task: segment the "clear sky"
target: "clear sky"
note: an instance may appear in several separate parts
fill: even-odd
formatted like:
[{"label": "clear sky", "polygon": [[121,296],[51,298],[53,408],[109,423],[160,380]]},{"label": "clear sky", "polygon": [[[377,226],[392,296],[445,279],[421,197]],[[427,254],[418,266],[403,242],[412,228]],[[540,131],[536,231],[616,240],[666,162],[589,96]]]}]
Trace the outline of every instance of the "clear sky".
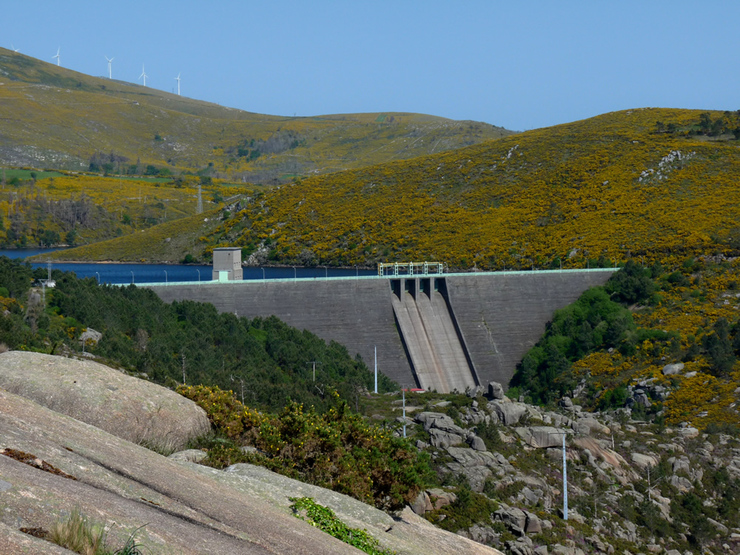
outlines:
[{"label": "clear sky", "polygon": [[608,0],[558,1],[315,0],[143,1],[6,0],[1,7],[0,45],[51,63],[59,47],[62,66],[90,75],[108,76],[106,57],[113,57],[113,78],[136,82],[145,65],[148,86],[174,93],[180,73],[182,95],[259,113],[301,116],[340,113],[405,111],[481,121],[519,131],[583,119],[610,111],[646,106],[730,110],[739,110],[740,1]]}]

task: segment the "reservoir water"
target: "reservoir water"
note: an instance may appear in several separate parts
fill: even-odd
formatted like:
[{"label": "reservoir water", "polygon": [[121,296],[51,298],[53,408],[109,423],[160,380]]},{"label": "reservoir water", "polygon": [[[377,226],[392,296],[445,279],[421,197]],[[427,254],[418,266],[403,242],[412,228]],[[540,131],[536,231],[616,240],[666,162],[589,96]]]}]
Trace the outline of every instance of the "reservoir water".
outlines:
[{"label": "reservoir water", "polygon": [[[119,285],[128,284],[211,281],[212,266],[206,265],[107,263],[70,263],[52,262],[52,269],[74,272],[79,278],[93,277],[100,282]],[[339,268],[263,267],[243,267],[243,279],[248,280],[332,277],[342,277],[376,275],[377,271],[366,269]],[[0,256],[17,259],[22,259],[26,257],[51,252],[57,249],[12,249],[0,250]],[[46,268],[48,264],[35,262],[31,264],[35,268]]]}]

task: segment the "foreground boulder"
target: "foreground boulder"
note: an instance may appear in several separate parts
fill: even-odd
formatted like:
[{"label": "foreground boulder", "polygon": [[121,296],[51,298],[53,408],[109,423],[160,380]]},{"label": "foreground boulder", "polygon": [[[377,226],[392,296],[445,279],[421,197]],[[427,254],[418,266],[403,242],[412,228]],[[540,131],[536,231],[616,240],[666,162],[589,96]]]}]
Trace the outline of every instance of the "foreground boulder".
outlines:
[{"label": "foreground boulder", "polygon": [[120,547],[134,530],[138,530],[136,539],[147,553],[209,554],[347,554],[359,552],[293,516],[289,508],[290,496],[309,496],[334,509],[350,526],[368,529],[369,533],[401,555],[424,553],[432,555],[494,555],[500,552],[434,527],[407,509],[395,518],[351,498],[286,478],[258,467],[238,465],[225,472],[193,464],[195,452],[169,458],[0,388],[0,535],[7,537],[0,553],[67,553],[49,542],[21,533],[20,529],[49,529],[75,509],[106,528],[110,547]]},{"label": "foreground boulder", "polygon": [[36,353],[17,351],[0,353],[0,388],[34,401],[50,409],[95,426],[121,438],[167,452],[183,449],[189,440],[207,432],[210,428],[206,413],[193,402],[161,386],[130,376],[98,363]]},{"label": "foreground boulder", "polygon": [[[208,475],[233,490],[266,500],[287,510],[290,504],[290,497],[312,497],[317,503],[331,508],[341,520],[353,528],[365,529],[380,542],[383,547],[402,555],[428,554],[449,555],[494,555],[501,553],[494,549],[437,528],[424,519],[419,517],[408,507],[394,518],[378,509],[343,494],[301,482],[282,476],[262,467],[240,463],[221,471],[188,463],[183,463],[196,470]],[[455,495],[437,490],[443,495]],[[428,501],[428,493],[422,492]]]},{"label": "foreground boulder", "polygon": [[[116,437],[99,429],[48,409],[21,397],[0,390],[0,445],[7,454],[11,450],[28,453],[67,476],[43,470],[4,454],[0,456],[0,475],[4,484],[0,496],[0,522],[16,531],[22,528],[50,528],[74,509],[109,528],[108,535],[111,545],[121,546],[130,533],[143,525],[136,538],[148,552],[202,555],[246,553],[251,554],[350,554],[358,551],[282,510],[254,497],[234,490],[211,478],[145,448]],[[29,542],[30,553],[54,553],[49,543]]]}]

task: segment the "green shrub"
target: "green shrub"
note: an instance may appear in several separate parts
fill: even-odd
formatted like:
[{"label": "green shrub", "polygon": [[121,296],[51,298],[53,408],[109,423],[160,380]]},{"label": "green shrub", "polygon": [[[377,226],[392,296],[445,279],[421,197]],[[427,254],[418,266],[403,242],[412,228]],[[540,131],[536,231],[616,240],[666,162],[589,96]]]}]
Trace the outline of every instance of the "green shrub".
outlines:
[{"label": "green shrub", "polygon": [[650,278],[650,270],[643,268],[630,260],[626,265],[617,272],[613,274],[604,287],[607,293],[609,293],[612,299],[623,304],[628,305],[648,300],[655,291],[655,284]]},{"label": "green shrub", "polygon": [[690,283],[689,279],[685,275],[678,271],[674,271],[674,272],[667,276],[667,282],[674,286],[681,287],[689,287]]},{"label": "green shrub", "polygon": [[[302,404],[290,403],[277,415],[262,414],[245,407],[229,392],[203,386],[183,387],[177,390],[200,405],[207,413],[218,434],[232,441],[215,445],[210,449],[208,463],[221,468],[237,462],[251,462],[263,465],[282,474],[346,494],[385,510],[396,510],[413,501],[424,486],[435,479],[426,453],[420,453],[407,441],[369,424],[360,416],[352,413],[336,392],[332,396],[336,405],[321,415],[312,408],[305,410]],[[251,444],[262,452],[262,456],[244,455],[234,441]]]},{"label": "green shrub", "polygon": [[585,291],[576,302],[556,312],[543,337],[523,357],[511,381],[512,386],[536,403],[547,404],[571,390],[575,384],[567,371],[573,362],[594,351],[631,345],[636,329],[631,313],[623,306],[611,300],[603,287],[595,287]]},{"label": "green shrub", "polygon": [[394,552],[380,548],[379,542],[365,530],[350,528],[346,524],[336,517],[335,513],[329,508],[316,503],[312,498],[303,497],[301,498],[290,498],[291,508],[296,516],[310,523],[330,535],[371,555],[393,555]]},{"label": "green shrub", "polygon": [[704,506],[701,498],[693,492],[688,492],[675,497],[671,501],[671,515],[675,521],[684,523],[688,526],[689,540],[690,544],[696,547],[703,545],[713,534],[714,530],[707,518],[712,514],[707,514],[708,508]]},{"label": "green shrub", "polygon": [[475,524],[483,522],[490,523],[492,513],[498,509],[498,505],[486,496],[471,490],[467,480],[462,486],[455,490],[456,500],[452,503],[437,510],[426,513],[424,517],[434,524],[448,531],[455,532],[469,528]]},{"label": "green shrub", "polygon": [[607,390],[600,399],[598,405],[599,410],[605,410],[624,407],[628,396],[626,386],[622,385],[613,389]]},{"label": "green shrub", "polygon": [[487,422],[484,421],[476,426],[476,433],[483,441],[489,451],[497,451],[499,447],[501,447],[503,443],[500,436],[498,426],[491,421]]}]

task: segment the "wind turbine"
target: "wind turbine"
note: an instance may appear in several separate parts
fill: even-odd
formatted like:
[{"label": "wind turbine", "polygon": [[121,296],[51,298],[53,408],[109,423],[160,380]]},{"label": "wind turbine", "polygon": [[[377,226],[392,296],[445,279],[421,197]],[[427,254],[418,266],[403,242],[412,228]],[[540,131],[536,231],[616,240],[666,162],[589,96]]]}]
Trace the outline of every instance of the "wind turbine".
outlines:
[{"label": "wind turbine", "polygon": [[15,49],[12,43],[11,44],[11,50],[16,53],[19,53],[20,52],[19,49]]},{"label": "wind turbine", "polygon": [[109,79],[112,79],[112,61],[115,59],[113,58],[108,59],[107,56],[104,56],[108,63],[109,75]]},{"label": "wind turbine", "polygon": [[60,66],[60,47],[59,47],[56,55],[51,58],[57,60],[57,65]]},{"label": "wind turbine", "polygon": [[146,87],[146,78],[147,76],[145,72],[144,65],[142,65],[142,73],[139,77],[139,79],[143,78],[143,86]]},{"label": "wind turbine", "polygon": [[177,91],[178,97],[180,94],[180,73],[178,73],[178,75],[175,79],[177,82]]}]

